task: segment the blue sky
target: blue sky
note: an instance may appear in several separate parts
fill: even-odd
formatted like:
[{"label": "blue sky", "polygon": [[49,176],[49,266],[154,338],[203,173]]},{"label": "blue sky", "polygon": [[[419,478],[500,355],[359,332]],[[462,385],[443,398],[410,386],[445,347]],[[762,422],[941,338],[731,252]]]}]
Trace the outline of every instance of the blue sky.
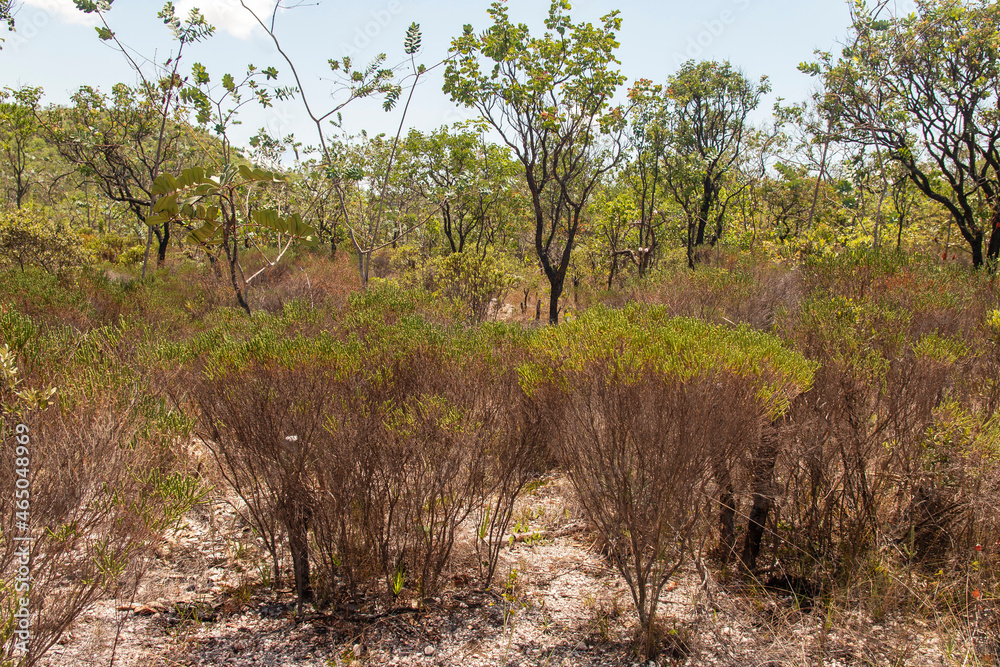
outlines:
[{"label": "blue sky", "polygon": [[[774,93],[763,106],[768,111],[776,95],[794,102],[807,99],[814,81],[795,70],[798,63],[812,58],[813,49],[836,49],[847,34],[850,18],[848,4],[841,0],[702,0],[694,2],[631,0],[580,0],[573,3],[572,20],[598,22],[601,16],[618,8],[624,21],[619,35],[621,68],[630,81],[642,77],[662,83],[686,58],[728,60],[754,78],[769,75]],[[326,59],[351,55],[357,64],[385,51],[393,64],[403,59],[402,41],[408,25],[416,20],[422,27],[423,39],[419,62],[430,65],[445,58],[450,41],[469,22],[479,31],[488,25],[486,0],[377,0],[363,4],[338,0],[297,1],[297,8],[278,11],[277,32],[296,63],[317,106],[331,103]],[[94,19],[75,10],[72,0],[23,0],[16,18],[19,32],[7,38],[0,55],[0,86],[41,85],[47,102],[62,103],[83,83],[106,89],[120,80],[131,84],[135,79],[123,56],[97,39]],[[175,3],[183,13],[197,5],[219,30],[209,41],[194,46],[185,54],[186,70],[195,62],[203,63],[216,82],[224,72],[243,73],[247,64],[277,67],[286,84],[288,71],[270,42],[236,0],[180,0]],[[163,3],[152,0],[118,0],[106,15],[110,25],[136,55],[163,61],[176,46],[156,15]],[[440,68],[428,75],[417,91],[406,125],[428,130],[471,117],[469,111],[456,109],[442,92]],[[306,143],[315,143],[315,131],[305,122],[298,103],[286,103],[266,111],[249,107],[235,136],[237,143],[263,125],[278,135],[293,132]],[[399,111],[386,115],[376,103],[355,104],[344,111],[344,129],[353,132],[394,132],[400,120]],[[508,0],[512,19],[524,22],[540,34],[548,0]],[[256,10],[269,14],[274,0],[246,0]],[[769,114],[760,112],[757,119],[763,121]]]}]

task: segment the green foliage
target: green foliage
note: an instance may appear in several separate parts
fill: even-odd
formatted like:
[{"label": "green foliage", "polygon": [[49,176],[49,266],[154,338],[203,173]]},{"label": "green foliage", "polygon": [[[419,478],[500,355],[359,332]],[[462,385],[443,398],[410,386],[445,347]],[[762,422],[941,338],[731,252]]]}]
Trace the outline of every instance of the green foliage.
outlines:
[{"label": "green foliage", "polygon": [[27,267],[36,266],[50,273],[60,274],[71,268],[82,266],[91,261],[91,255],[85,250],[82,236],[69,225],[54,219],[53,212],[43,207],[29,206],[24,208],[0,210],[0,266],[18,266],[23,272]]},{"label": "green foliage", "polygon": [[16,90],[6,88],[0,92],[0,155],[12,177],[12,185],[9,190],[9,198],[20,208],[33,184],[33,176],[30,172],[29,157],[34,138],[38,131],[37,113],[42,92],[42,88],[26,86]]},{"label": "green foliage", "polygon": [[[165,172],[153,182],[152,195],[157,198],[146,223],[154,227],[179,222],[197,226],[187,235],[190,240],[204,247],[221,245],[229,264],[229,278],[239,305],[249,314],[250,310],[244,294],[247,284],[278,263],[295,242],[311,244],[316,242],[315,230],[303,221],[298,213],[282,216],[274,208],[254,207],[256,195],[264,186],[285,182],[279,174],[247,166],[228,163],[217,176],[199,167],[188,168],[175,177]],[[240,260],[241,246],[254,249],[264,262],[264,267],[247,277]],[[265,251],[272,243],[276,248],[273,260]]]},{"label": "green foliage", "polygon": [[[617,10],[603,17],[601,26],[571,22],[568,1],[553,0],[542,36],[532,36],[525,24],[512,24],[505,3],[495,1],[487,11],[494,24],[478,37],[469,25],[451,43],[456,56],[447,62],[444,89],[454,101],[477,110],[521,162],[532,203],[535,252],[550,286],[549,322],[558,322],[559,305],[574,247],[589,200],[601,178],[623,159],[619,139],[624,130],[625,111],[610,102],[624,78],[616,68],[617,31],[622,23]],[[602,146],[600,137],[611,139]]]},{"label": "green foliage", "polygon": [[694,248],[704,244],[714,245],[723,237],[726,212],[732,198],[744,188],[736,173],[741,167],[750,172],[744,164],[752,151],[757,134],[748,121],[748,116],[757,106],[762,96],[771,91],[766,75],[755,84],[729,63],[687,61],[668,81],[664,93],[665,109],[659,114],[665,135],[663,154],[665,187],[686,215],[688,263],[694,269]]},{"label": "green foliage", "polygon": [[[616,62],[614,51],[618,46],[614,31],[620,29],[621,21],[617,11],[603,17],[601,29],[587,23],[571,24],[567,2],[552,2],[545,24],[547,31],[542,37],[531,37],[525,24],[514,25],[510,22],[507,7],[502,3],[493,3],[488,12],[494,24],[480,36],[475,35],[471,26],[465,26],[463,34],[452,41],[459,58],[450,62],[446,71],[444,89],[455,101],[485,111],[494,104],[502,105],[499,120],[509,121],[522,114],[544,129],[553,129],[563,120],[574,102],[583,104],[582,113],[603,109],[607,98],[623,81],[619,73],[610,66]],[[496,64],[491,73],[483,73],[480,59]],[[550,96],[551,92],[557,90],[559,96]]]},{"label": "green foliage", "polygon": [[31,388],[22,386],[24,381],[17,362],[17,353],[4,342],[0,348],[0,433],[5,439],[8,435],[11,425],[6,423],[13,418],[23,419],[26,413],[36,410],[43,410],[52,402],[57,392],[57,387]]},{"label": "green foliage", "polygon": [[110,10],[113,0],[74,0],[75,7],[85,13],[92,13],[106,11]]},{"label": "green foliage", "polygon": [[918,0],[916,12],[903,17],[877,18],[879,10],[857,1],[854,12],[854,39],[838,58],[820,51],[818,65],[806,65],[802,69],[821,78],[826,89],[822,109],[835,133],[845,141],[875,147],[900,164],[923,195],[949,211],[971,250],[975,267],[996,262],[1000,249],[1000,226],[994,224],[1000,214],[1000,195],[995,147],[1000,134],[1000,116],[996,112],[1000,92],[994,84],[1000,72],[1000,45],[995,38],[1000,9],[995,3],[983,0],[961,3],[945,0]]},{"label": "green foliage", "polygon": [[[14,0],[2,0],[0,3],[0,22],[5,22],[9,31],[14,30],[14,25],[13,6]],[[0,37],[0,44],[2,44],[4,40]]]},{"label": "green foliage", "polygon": [[[276,173],[241,165],[231,165],[216,176],[199,167],[184,170],[176,178],[170,174],[161,174],[154,183],[152,193],[158,198],[147,221],[148,225],[160,225],[166,222],[183,221],[200,225],[190,232],[190,240],[203,244],[220,244],[228,233],[242,237],[251,232],[238,230],[234,227],[237,222],[263,230],[270,230],[282,237],[310,242],[315,231],[296,214],[282,216],[272,209],[256,209],[244,216],[239,203],[253,186],[282,183],[286,180]],[[233,224],[234,228],[227,232],[225,224]],[[222,206],[203,204],[216,201]]]},{"label": "green foliage", "polygon": [[103,261],[122,266],[132,266],[141,262],[144,255],[144,246],[136,242],[115,233],[106,233],[102,234],[81,234],[84,240],[84,248],[89,255],[98,261]]},{"label": "green foliage", "polygon": [[187,19],[183,23],[177,16],[173,2],[167,2],[157,15],[171,31],[175,40],[182,44],[191,43],[201,41],[214,34],[215,28],[209,24],[197,8],[192,8]]},{"label": "green foliage", "polygon": [[[549,359],[558,379],[565,373],[579,371],[596,362],[609,364],[615,371],[615,382],[628,385],[651,373],[672,377],[682,381],[719,372],[729,373],[759,382],[759,395],[767,411],[776,416],[785,412],[791,399],[809,389],[816,366],[801,355],[788,349],[779,338],[743,327],[726,328],[687,318],[671,318],[667,309],[631,306],[622,310],[610,310],[600,307],[590,309],[576,320],[539,332],[532,344],[538,354]],[[550,371],[546,369],[547,364],[528,364],[520,369],[524,389],[531,394]]]},{"label": "green foliage", "polygon": [[408,27],[404,43],[404,52],[408,55],[414,55],[419,51],[421,44],[421,34],[419,24],[414,22]]},{"label": "green foliage", "polygon": [[987,314],[986,323],[989,330],[996,338],[998,343],[1000,343],[1000,309],[994,309]]},{"label": "green foliage", "polygon": [[407,135],[403,148],[416,178],[416,184],[429,202],[439,202],[442,232],[446,238],[451,252],[461,252],[474,243],[477,252],[483,252],[488,245],[505,246],[523,218],[520,208],[525,203],[516,183],[517,166],[506,147],[487,142],[483,128],[468,124],[459,124],[451,128],[443,127],[428,134],[413,130]]},{"label": "green foliage", "polygon": [[428,282],[436,287],[435,294],[461,302],[467,310],[470,321],[478,323],[483,322],[501,308],[505,297],[516,282],[518,277],[510,261],[491,247],[481,254],[471,251],[453,253],[433,261],[424,270],[428,272]]}]

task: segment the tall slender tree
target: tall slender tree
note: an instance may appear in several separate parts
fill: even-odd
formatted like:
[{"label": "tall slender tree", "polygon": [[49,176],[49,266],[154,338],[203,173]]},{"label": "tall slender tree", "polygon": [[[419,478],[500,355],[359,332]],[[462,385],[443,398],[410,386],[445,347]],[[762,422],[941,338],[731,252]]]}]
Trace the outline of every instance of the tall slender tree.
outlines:
[{"label": "tall slender tree", "polygon": [[762,96],[771,90],[765,76],[755,83],[728,62],[701,62],[687,61],[676,74],[669,78],[665,92],[668,103],[668,121],[664,176],[668,190],[685,212],[688,226],[686,243],[689,267],[694,268],[696,247],[706,244],[714,246],[722,236],[728,204],[741,187],[731,178],[755,134],[748,120],[749,114],[757,107]]},{"label": "tall slender tree", "polygon": [[532,203],[535,251],[550,286],[549,322],[558,323],[559,307],[572,252],[586,214],[588,200],[603,177],[621,161],[625,112],[612,104],[612,97],[624,79],[615,66],[621,20],[617,11],[602,17],[600,27],[587,23],[572,24],[569,14],[570,4],[564,0],[553,0],[545,23],[546,33],[534,38],[525,24],[512,24],[505,2],[494,2],[488,12],[494,24],[478,36],[470,25],[451,43],[455,55],[446,68],[444,90],[455,102],[476,109],[512,151],[521,165]]},{"label": "tall slender tree", "polygon": [[11,182],[7,189],[9,198],[17,207],[21,208],[33,184],[29,160],[30,147],[38,130],[36,114],[42,92],[42,88],[26,86],[15,90],[8,88],[0,91],[0,159],[9,173]]}]

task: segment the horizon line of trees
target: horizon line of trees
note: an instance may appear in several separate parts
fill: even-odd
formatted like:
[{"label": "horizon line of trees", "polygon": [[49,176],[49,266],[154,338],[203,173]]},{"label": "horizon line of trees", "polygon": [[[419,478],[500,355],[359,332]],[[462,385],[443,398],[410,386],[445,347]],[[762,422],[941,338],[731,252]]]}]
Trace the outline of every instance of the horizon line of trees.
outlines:
[{"label": "horizon line of trees", "polygon": [[[138,64],[107,22],[112,3],[76,1],[78,9],[100,17],[99,37],[120,49],[136,73],[136,85],[118,84],[108,95],[84,84],[66,106],[43,106],[41,87],[0,90],[0,177],[8,207],[48,206],[52,215],[130,248],[143,245],[143,273],[151,255],[162,265],[172,238],[186,239],[185,252],[229,273],[237,298],[261,268],[275,265],[293,242],[327,246],[333,256],[347,245],[357,257],[362,284],[366,286],[379,250],[408,248],[417,260],[473,250],[482,259],[504,255],[508,266],[548,289],[548,321],[558,323],[564,289],[587,276],[610,289],[630,276],[645,277],[675,248],[692,269],[722,242],[747,249],[773,244],[808,254],[856,246],[910,248],[969,255],[973,267],[995,270],[1000,251],[1000,70],[995,32],[1000,8],[984,0],[918,0],[916,13],[898,18],[882,4],[853,3],[851,39],[840,54],[818,52],[816,62],[798,65],[821,84],[811,101],[774,107],[774,124],[758,127],[749,119],[771,87],[765,76],[755,81],[728,62],[688,61],[662,84],[640,78],[626,88],[615,57],[622,18],[614,11],[597,24],[572,22],[567,1],[553,1],[541,35],[511,21],[505,3],[493,2],[484,32],[467,25],[452,42],[448,58],[429,67],[419,63],[420,29],[411,24],[404,41],[405,66],[389,67],[384,54],[362,67],[348,58],[330,61],[333,104],[320,110],[282,46],[277,14],[254,16],[273,41],[290,84],[274,66],[218,77],[196,62],[188,69],[184,46],[210,38],[215,30],[196,9],[183,20],[169,2],[158,14],[177,42],[167,61]],[[246,104],[270,105],[278,100],[299,99],[318,130],[313,144],[260,131],[243,150],[232,147],[229,134]],[[476,111],[477,120],[426,132],[402,129],[418,81],[441,65],[445,91],[455,103]],[[401,118],[396,136],[351,134],[343,127],[340,110],[365,97],[378,97]],[[93,240],[98,256],[112,260],[115,253]],[[0,7],[0,21],[11,20],[9,3]]]}]

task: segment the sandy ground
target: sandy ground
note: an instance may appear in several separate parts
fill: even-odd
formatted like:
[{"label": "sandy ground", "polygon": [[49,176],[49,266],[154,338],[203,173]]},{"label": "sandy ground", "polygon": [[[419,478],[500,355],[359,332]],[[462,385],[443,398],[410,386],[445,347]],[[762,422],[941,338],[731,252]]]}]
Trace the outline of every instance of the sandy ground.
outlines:
[{"label": "sandy ground", "polygon": [[[432,665],[461,667],[584,666],[642,665],[631,641],[636,621],[627,585],[600,555],[595,534],[584,529],[567,480],[555,477],[524,498],[516,515],[520,529],[569,535],[515,542],[504,549],[492,592],[470,590],[461,572],[471,555],[457,547],[456,573],[446,591],[419,609],[409,600],[396,601],[388,608],[378,595],[331,608],[308,608],[297,622],[291,589],[275,590],[262,586],[255,556],[245,545],[254,541],[248,529],[241,525],[232,504],[218,500],[191,512],[163,549],[134,600],[107,600],[89,610],[42,662],[49,666],[112,665],[133,666],[225,665],[246,666]],[[734,585],[703,584],[693,572],[683,572],[667,586],[659,614],[668,638],[656,665],[708,665],[773,667],[797,665],[1000,665],[1000,637],[990,634],[986,613],[952,629],[921,620],[870,619],[817,606],[805,612],[791,598]]]}]

